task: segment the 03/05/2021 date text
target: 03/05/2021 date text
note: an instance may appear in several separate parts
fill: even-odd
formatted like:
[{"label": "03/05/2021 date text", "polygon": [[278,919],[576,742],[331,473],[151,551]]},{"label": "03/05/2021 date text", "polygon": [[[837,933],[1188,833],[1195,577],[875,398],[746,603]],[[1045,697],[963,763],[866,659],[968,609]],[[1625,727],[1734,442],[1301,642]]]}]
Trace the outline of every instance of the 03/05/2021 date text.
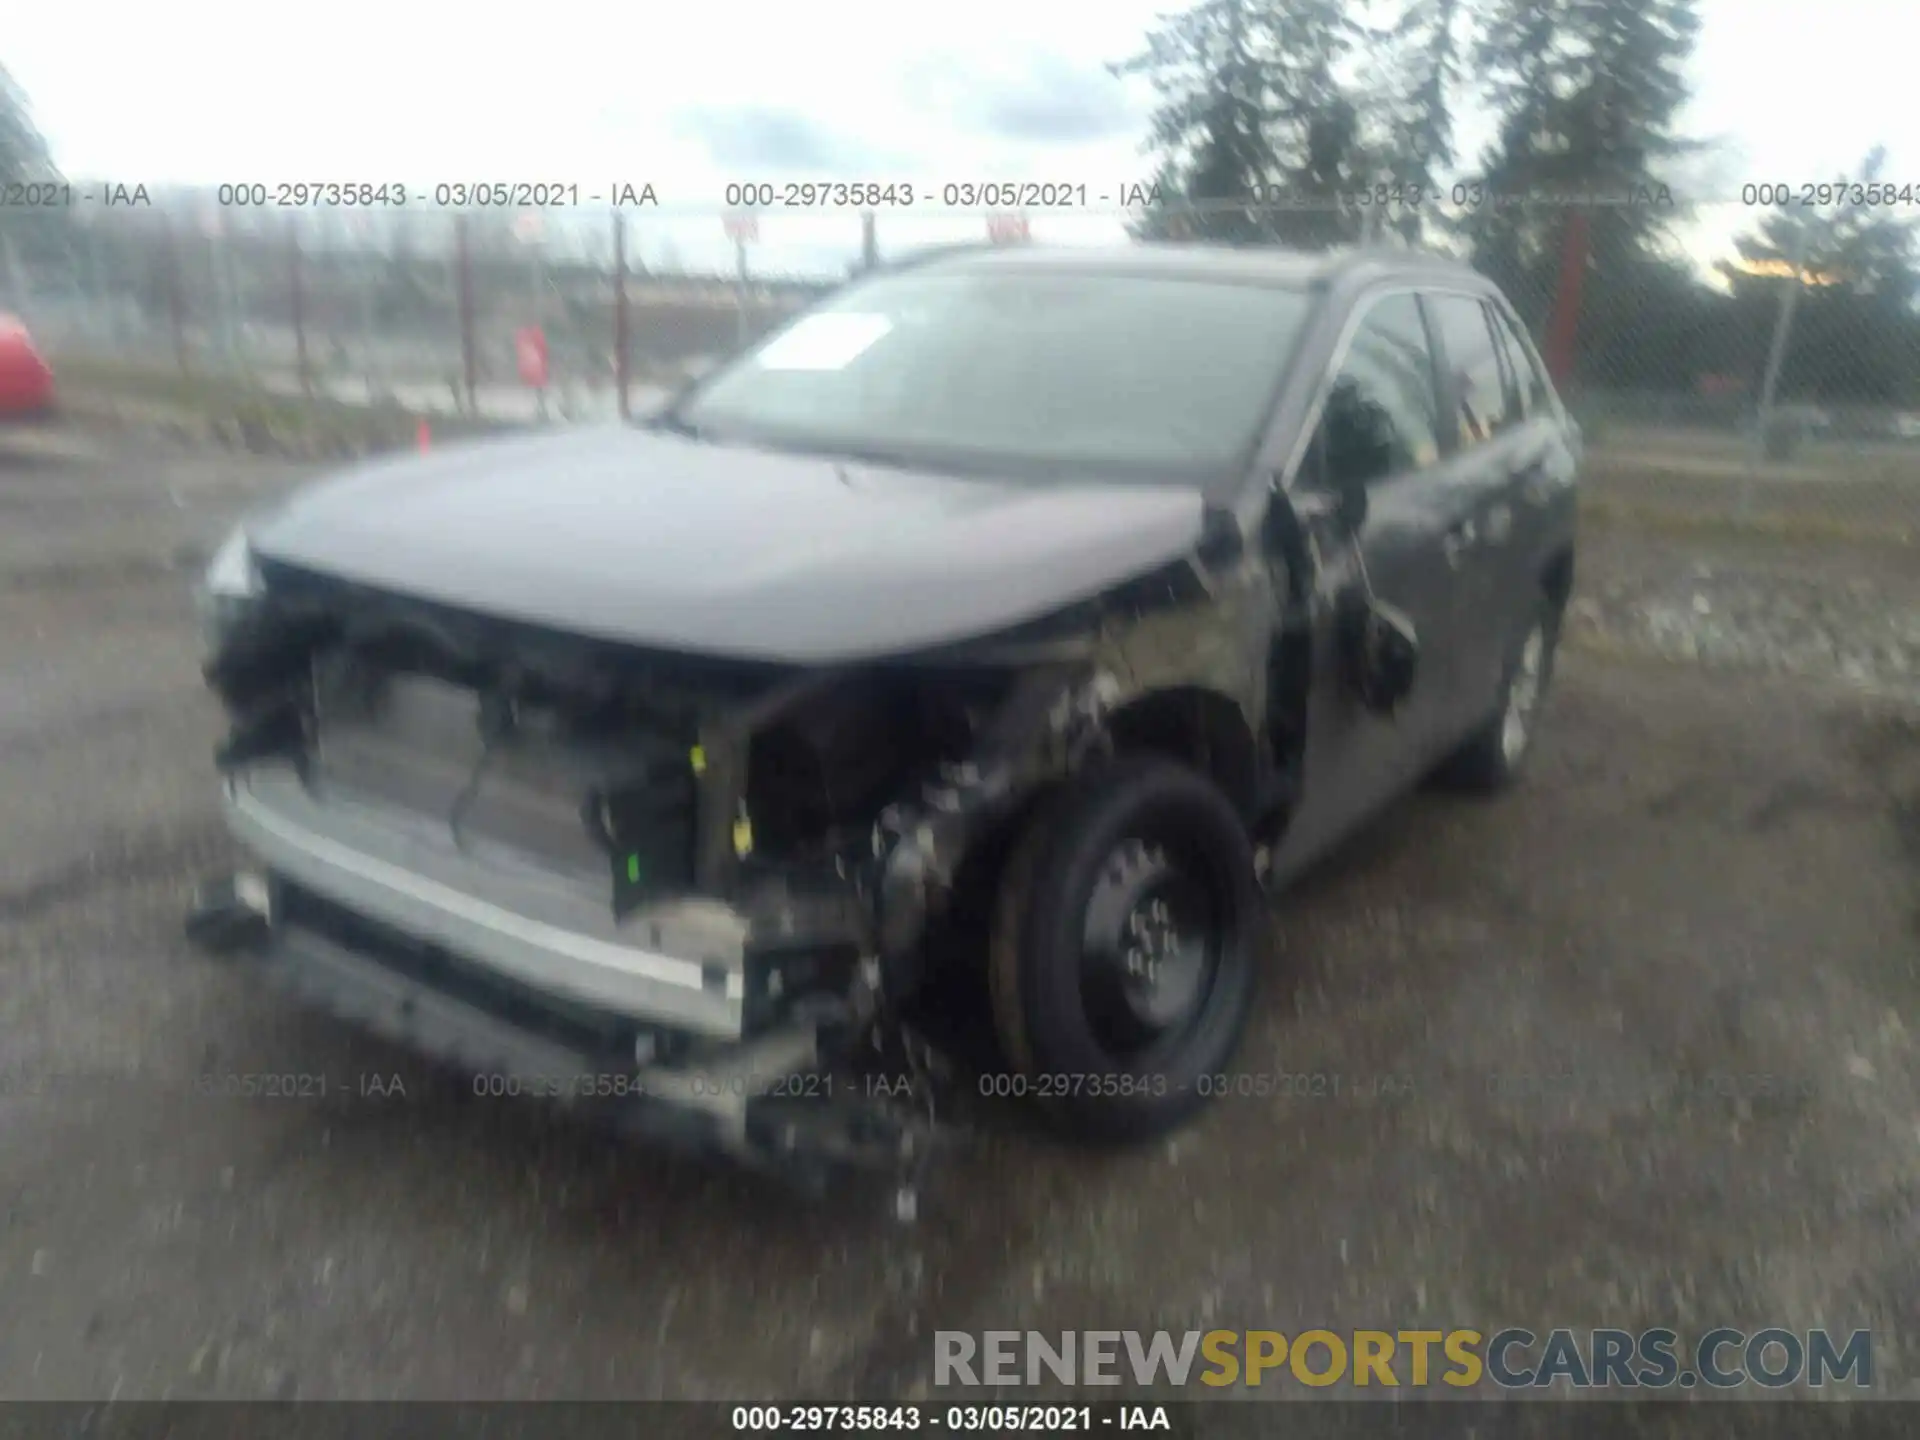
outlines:
[{"label": "03/05/2021 date text", "polygon": [[[843,182],[742,182],[727,183],[722,192],[722,205],[735,209],[814,210],[851,209],[903,209],[920,206],[932,209],[1073,209],[1116,202],[1116,187],[1065,181],[966,181],[929,184],[900,181]],[[1120,199],[1127,199],[1127,187],[1120,187]]]},{"label": "03/05/2021 date text", "polygon": [[618,208],[658,208],[659,200],[652,183],[641,181],[613,181],[583,185],[570,181],[489,181],[443,182],[428,186],[410,186],[400,182],[288,181],[223,183],[215,189],[215,204],[222,208],[311,209],[402,209],[410,205],[454,209],[538,210],[609,204]]},{"label": "03/05/2021 date text", "polygon": [[1024,1074],[989,1071],[978,1076],[979,1094],[993,1098],[1047,1098],[1083,1097],[1120,1099],[1194,1094],[1207,1098],[1374,1101],[1409,1098],[1415,1091],[1411,1077],[1395,1074],[1349,1075],[1337,1072],[1232,1072],[1203,1074],[1178,1080],[1160,1073],[1058,1073]]},{"label": "03/05/2021 date text", "polygon": [[776,1074],[710,1073],[696,1072],[676,1074],[671,1089],[656,1085],[643,1074],[626,1072],[596,1072],[512,1075],[496,1073],[475,1074],[471,1081],[473,1095],[489,1099],[609,1099],[764,1098],[829,1101],[834,1099],[873,1098],[911,1093],[907,1077],[882,1075],[850,1076],[808,1072]]}]

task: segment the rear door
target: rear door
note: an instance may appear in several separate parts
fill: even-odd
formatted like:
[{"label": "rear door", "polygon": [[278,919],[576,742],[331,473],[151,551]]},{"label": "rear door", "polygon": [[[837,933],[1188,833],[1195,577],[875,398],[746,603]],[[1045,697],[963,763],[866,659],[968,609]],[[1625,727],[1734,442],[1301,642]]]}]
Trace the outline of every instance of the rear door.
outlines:
[{"label": "rear door", "polygon": [[1448,720],[1457,736],[1486,719],[1496,703],[1509,651],[1520,629],[1516,614],[1521,528],[1518,510],[1526,474],[1539,457],[1539,435],[1530,428],[1526,394],[1518,382],[1508,339],[1492,306],[1483,297],[1461,292],[1432,292],[1422,297],[1435,337],[1441,381],[1443,443],[1454,449],[1448,522],[1439,546],[1452,583],[1452,614],[1454,708]]},{"label": "rear door", "polygon": [[1517,628],[1539,603],[1547,560],[1570,539],[1572,493],[1580,460],[1569,426],[1540,360],[1509,308],[1496,302],[1489,309],[1514,379],[1522,435],[1515,443],[1509,495],[1513,531],[1491,578],[1497,604],[1511,611]]}]

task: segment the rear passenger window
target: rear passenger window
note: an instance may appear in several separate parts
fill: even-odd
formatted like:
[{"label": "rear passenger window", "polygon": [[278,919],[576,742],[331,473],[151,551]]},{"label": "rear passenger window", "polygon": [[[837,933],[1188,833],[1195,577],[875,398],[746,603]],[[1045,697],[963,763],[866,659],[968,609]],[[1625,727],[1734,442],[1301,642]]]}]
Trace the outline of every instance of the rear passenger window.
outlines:
[{"label": "rear passenger window", "polygon": [[1454,421],[1462,447],[1489,440],[1523,418],[1497,343],[1488,309],[1478,300],[1461,296],[1439,295],[1426,298],[1451,374],[1457,411]]},{"label": "rear passenger window", "polygon": [[1497,307],[1490,307],[1496,331],[1504,341],[1521,398],[1521,410],[1529,416],[1549,407],[1549,392],[1546,377],[1535,360],[1516,323]]}]

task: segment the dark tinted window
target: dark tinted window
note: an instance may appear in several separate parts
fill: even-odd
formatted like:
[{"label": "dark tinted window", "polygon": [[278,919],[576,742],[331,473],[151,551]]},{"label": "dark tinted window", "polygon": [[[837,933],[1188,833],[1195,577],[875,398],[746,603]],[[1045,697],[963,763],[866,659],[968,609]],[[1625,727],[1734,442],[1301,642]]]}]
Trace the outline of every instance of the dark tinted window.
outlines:
[{"label": "dark tinted window", "polygon": [[1512,340],[1496,313],[1489,307],[1488,317],[1493,336],[1503,391],[1505,407],[1516,423],[1529,413],[1525,394],[1519,381]]},{"label": "dark tinted window", "polygon": [[1357,328],[1336,379],[1322,421],[1323,456],[1330,480],[1349,470],[1371,481],[1389,478],[1433,464],[1438,458],[1438,412],[1431,352],[1418,306],[1412,295],[1394,295],[1370,304]]},{"label": "dark tinted window", "polygon": [[1504,342],[1504,350],[1509,359],[1521,399],[1521,410],[1530,416],[1548,405],[1547,382],[1515,324],[1504,312],[1495,307],[1492,312],[1496,330]]},{"label": "dark tinted window", "polygon": [[1428,304],[1452,373],[1459,410],[1457,417],[1459,440],[1465,447],[1489,439],[1521,418],[1509,389],[1509,379],[1498,351],[1489,311],[1480,301],[1465,297],[1440,295],[1428,297]]}]

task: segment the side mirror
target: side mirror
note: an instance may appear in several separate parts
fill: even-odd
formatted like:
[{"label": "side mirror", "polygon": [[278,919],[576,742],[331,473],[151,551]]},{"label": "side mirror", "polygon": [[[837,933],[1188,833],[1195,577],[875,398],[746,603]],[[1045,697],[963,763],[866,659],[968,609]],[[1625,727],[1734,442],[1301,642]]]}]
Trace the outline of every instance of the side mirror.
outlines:
[{"label": "side mirror", "polygon": [[1321,447],[1320,472],[1335,499],[1338,517],[1350,531],[1357,532],[1367,517],[1369,484],[1392,473],[1394,466],[1391,423],[1377,405],[1364,397],[1349,381],[1337,382],[1327,399],[1316,444]]},{"label": "side mirror", "polygon": [[1335,432],[1336,418],[1330,406],[1309,442],[1301,472],[1301,481],[1311,491],[1332,498],[1334,518],[1351,533],[1357,533],[1366,518],[1368,507],[1368,492],[1365,480],[1357,475],[1351,465],[1341,463],[1340,436]]}]

